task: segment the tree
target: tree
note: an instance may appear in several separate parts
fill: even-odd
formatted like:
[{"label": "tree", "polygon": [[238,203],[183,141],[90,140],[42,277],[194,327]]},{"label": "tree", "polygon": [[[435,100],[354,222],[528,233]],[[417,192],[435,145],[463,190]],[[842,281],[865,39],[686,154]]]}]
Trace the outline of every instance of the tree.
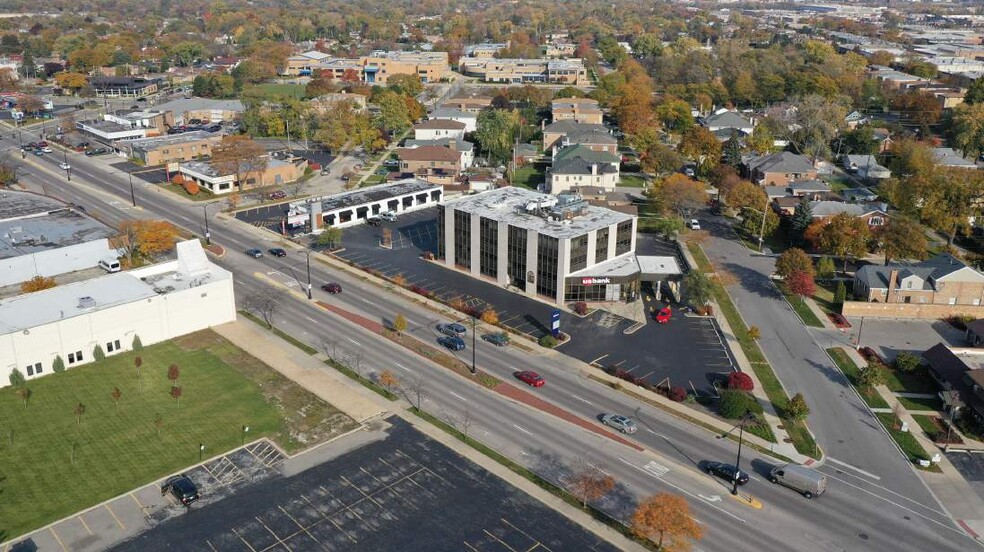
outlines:
[{"label": "tree", "polygon": [[133,219],[127,219],[120,222],[117,228],[119,233],[111,239],[111,246],[121,255],[126,256],[127,264],[132,265],[134,256],[138,254],[144,257],[153,257],[167,252],[173,249],[178,233],[177,229],[169,222],[161,220]]},{"label": "tree", "polygon": [[819,248],[826,253],[844,258],[844,270],[846,273],[846,265],[848,257],[859,257],[864,255],[867,251],[870,234],[869,228],[865,220],[847,213],[840,213],[827,220],[819,230],[817,238]]},{"label": "tree", "polygon": [[964,102],[971,105],[984,103],[984,75],[974,80],[969,87],[964,97]]},{"label": "tree", "polygon": [[814,269],[812,260],[802,249],[796,248],[790,248],[783,252],[776,260],[776,273],[784,279],[790,277],[793,273],[800,272],[807,274],[812,279],[814,276]]},{"label": "tree", "polygon": [[599,500],[613,489],[615,485],[614,478],[581,458],[575,460],[572,473],[568,476],[566,485],[570,493],[581,502],[583,508],[587,508],[588,503]]},{"label": "tree", "polygon": [[844,154],[871,155],[879,153],[879,142],[875,139],[873,128],[867,125],[863,125],[854,129],[843,132],[840,139],[840,153]]},{"label": "tree", "polygon": [[764,190],[759,186],[743,179],[731,189],[724,197],[725,203],[730,207],[736,210],[740,210],[744,208],[752,208],[761,211],[768,201],[768,197]]},{"label": "tree", "polygon": [[761,337],[761,333],[760,329],[756,326],[750,326],[747,331],[748,337],[754,341],[758,341]]},{"label": "tree", "polygon": [[40,97],[33,95],[24,95],[17,101],[17,106],[26,114],[37,116],[44,110],[45,102]]},{"label": "tree", "polygon": [[700,176],[707,176],[721,158],[722,146],[715,135],[703,127],[695,126],[684,133],[678,148],[681,154],[695,161],[697,166],[696,172]]},{"label": "tree", "polygon": [[118,411],[118,402],[122,395],[121,391],[118,387],[114,387],[110,394],[110,395],[114,402],[116,408]]},{"label": "tree", "polygon": [[80,402],[74,407],[74,414],[77,420],[77,426],[80,426],[82,418],[86,410],[86,406]]},{"label": "tree", "polygon": [[24,293],[30,293],[52,288],[57,285],[54,278],[46,277],[40,275],[36,275],[31,279],[21,283],[21,291]]},{"label": "tree", "polygon": [[814,162],[830,153],[830,143],[843,125],[847,112],[845,98],[828,99],[818,94],[810,94],[787,106],[780,106],[771,113],[779,123],[780,137],[788,140],[798,152],[809,157]]},{"label": "tree", "polygon": [[88,79],[85,74],[77,72],[61,72],[54,75],[54,78],[57,85],[62,88],[68,89],[76,93],[88,84]]},{"label": "tree", "polygon": [[342,236],[342,229],[334,227],[329,227],[324,229],[321,233],[316,236],[312,243],[316,248],[323,248],[334,249],[336,245],[340,244]]},{"label": "tree", "polygon": [[180,371],[179,367],[175,364],[171,364],[168,368],[167,373],[167,377],[172,383],[176,384],[180,377]]},{"label": "tree", "polygon": [[783,281],[783,285],[789,293],[793,294],[801,301],[806,297],[812,296],[815,292],[815,284],[813,279],[810,274],[801,271],[797,271],[792,273]]},{"label": "tree", "polygon": [[910,373],[916,371],[922,364],[922,359],[917,355],[907,351],[902,351],[896,357],[894,363],[896,370],[905,373]]},{"label": "tree", "polygon": [[726,164],[733,167],[738,167],[742,161],[743,145],[737,131],[733,130],[730,137],[722,146],[722,163]]},{"label": "tree", "polygon": [[955,107],[952,112],[951,119],[951,130],[954,145],[962,151],[965,156],[977,157],[984,152],[984,103],[970,104],[965,103]]},{"label": "tree", "polygon": [[942,105],[932,93],[916,89],[911,89],[896,96],[892,103],[893,108],[902,112],[908,120],[921,126],[921,137],[929,137],[929,127],[938,123],[942,115]]},{"label": "tree", "polygon": [[305,97],[310,98],[316,98],[328,94],[336,92],[339,88],[330,76],[322,76],[318,75],[311,79],[305,87]]},{"label": "tree", "polygon": [[143,345],[141,339],[140,341],[139,335],[135,334],[132,343],[132,348],[134,351],[138,351],[143,349]]},{"label": "tree", "polygon": [[796,207],[789,223],[790,233],[791,240],[795,243],[802,243],[804,236],[806,230],[813,221],[812,210],[810,203],[807,197],[803,196],[799,203]]},{"label": "tree", "polygon": [[846,286],[843,280],[839,280],[836,287],[834,297],[834,304],[842,304],[845,302],[847,294],[846,290]]},{"label": "tree", "polygon": [[501,109],[488,109],[483,111],[478,115],[477,128],[475,137],[482,150],[487,154],[492,162],[496,164],[504,163],[510,159],[514,137],[519,124],[519,111],[509,111]]},{"label": "tree", "polygon": [[689,219],[693,213],[706,205],[708,196],[705,185],[701,181],[696,181],[682,174],[677,173],[666,178],[658,188],[660,203],[663,207],[671,210],[685,219]]},{"label": "tree", "polygon": [[410,111],[403,95],[390,90],[384,90],[373,96],[373,101],[379,106],[379,111],[373,120],[373,124],[383,132],[391,134],[398,134],[409,128],[413,122]]},{"label": "tree", "polygon": [[641,501],[632,515],[631,528],[638,537],[648,539],[655,542],[658,550],[681,552],[690,550],[694,542],[702,538],[702,530],[690,514],[689,506],[683,497],[666,493],[659,493]]},{"label": "tree", "polygon": [[268,159],[264,148],[247,135],[227,135],[212,149],[212,160],[211,164],[223,174],[230,174],[235,175],[235,181],[241,192],[247,183],[251,175],[260,175],[267,167]]},{"label": "tree", "polygon": [[52,368],[55,373],[61,373],[65,371],[65,365],[64,361],[60,355],[56,355],[56,356],[53,362]]},{"label": "tree", "polygon": [[924,191],[920,217],[924,223],[947,236],[948,246],[952,246],[953,241],[958,233],[968,233],[973,217],[980,214],[980,206],[984,201],[984,176],[980,171],[954,167],[935,171],[931,178],[931,186]]},{"label": "tree", "polygon": [[26,380],[22,372],[17,368],[15,367],[11,369],[8,378],[11,386],[15,386],[16,387],[24,385]]},{"label": "tree", "polygon": [[286,298],[284,292],[278,288],[264,288],[263,290],[251,292],[246,294],[243,300],[243,307],[247,310],[261,317],[269,329],[273,329],[273,317],[275,313],[282,305]]},{"label": "tree", "polygon": [[170,390],[170,396],[178,402],[182,394],[183,390],[181,386],[173,385]]},{"label": "tree", "polygon": [[154,417],[153,423],[157,431],[158,437],[160,438],[162,437],[162,433],[164,426],[164,422],[162,417],[158,412]]},{"label": "tree", "polygon": [[378,377],[378,383],[388,391],[393,392],[398,389],[400,385],[400,381],[392,371],[386,369],[381,372]]},{"label": "tree", "polygon": [[817,277],[823,280],[828,280],[834,277],[836,272],[833,260],[829,256],[824,256],[819,260],[817,268]]},{"label": "tree", "polygon": [[881,366],[877,363],[869,362],[868,365],[860,369],[857,378],[858,385],[863,389],[869,389],[885,383],[886,377],[882,370]]},{"label": "tree", "polygon": [[712,296],[712,289],[710,280],[705,273],[697,270],[692,270],[683,278],[683,287],[691,304],[697,308],[706,306],[709,302]]},{"label": "tree", "polygon": [[93,349],[93,358],[97,361],[101,361],[105,359],[105,354],[100,344],[96,344]]},{"label": "tree", "polygon": [[728,378],[727,385],[728,389],[743,391],[752,391],[754,388],[754,383],[751,377],[746,373],[738,371],[735,371],[728,374]]},{"label": "tree", "polygon": [[397,74],[389,77],[387,82],[388,88],[400,94],[412,97],[416,97],[423,92],[424,87],[419,76],[414,74]]},{"label": "tree", "polygon": [[632,139],[639,154],[640,167],[643,172],[651,173],[659,176],[677,171],[684,163],[683,157],[670,147],[660,142],[658,131],[654,129],[645,129]]},{"label": "tree", "polygon": [[685,228],[685,223],[684,219],[678,216],[673,216],[655,217],[655,215],[652,219],[648,220],[646,224],[649,229],[653,232],[667,240],[671,240]]},{"label": "tree", "polygon": [[396,331],[398,335],[402,335],[402,332],[406,331],[408,324],[406,317],[402,314],[397,314],[393,322],[393,327],[394,331]]},{"label": "tree", "polygon": [[894,259],[925,259],[928,255],[928,245],[925,230],[921,224],[914,220],[900,214],[889,219],[888,223],[879,228],[876,232],[876,239],[885,256],[885,264]]},{"label": "tree", "polygon": [[491,325],[495,325],[499,323],[499,317],[497,312],[492,308],[488,308],[481,313],[480,319],[485,323]]},{"label": "tree", "polygon": [[802,421],[809,415],[810,409],[806,402],[802,393],[796,393],[786,404],[782,411],[785,417],[789,418],[795,421]]},{"label": "tree", "polygon": [[16,393],[21,400],[22,400],[26,409],[28,406],[29,400],[34,393],[26,386],[22,386],[17,389]]}]

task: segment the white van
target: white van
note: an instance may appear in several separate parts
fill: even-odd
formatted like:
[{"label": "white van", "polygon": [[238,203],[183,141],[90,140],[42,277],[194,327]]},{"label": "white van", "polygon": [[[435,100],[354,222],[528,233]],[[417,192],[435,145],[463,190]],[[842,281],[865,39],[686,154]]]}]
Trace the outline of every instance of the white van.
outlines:
[{"label": "white van", "polygon": [[120,272],[121,266],[119,261],[117,258],[110,257],[102,259],[98,262],[98,266],[110,273]]},{"label": "white van", "polygon": [[799,492],[808,499],[821,495],[825,492],[827,484],[827,479],[825,475],[812,469],[795,464],[785,464],[776,467],[770,472],[769,480],[773,483],[782,485],[795,490]]}]

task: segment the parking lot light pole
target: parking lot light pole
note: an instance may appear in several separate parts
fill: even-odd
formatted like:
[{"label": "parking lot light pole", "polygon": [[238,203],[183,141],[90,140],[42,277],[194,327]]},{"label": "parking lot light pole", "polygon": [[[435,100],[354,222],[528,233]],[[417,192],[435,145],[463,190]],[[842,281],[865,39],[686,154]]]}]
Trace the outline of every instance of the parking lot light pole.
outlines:
[{"label": "parking lot light pole", "polygon": [[477,320],[476,317],[472,316],[472,361],[470,370],[472,374],[477,374],[476,361],[476,324]]},{"label": "parking lot light pole", "polygon": [[204,218],[205,228],[205,235],[206,245],[211,245],[210,237],[210,233],[208,223],[208,214],[207,210],[209,206],[215,203],[218,203],[218,201],[207,202],[203,207]]},{"label": "parking lot light pole", "polygon": [[738,495],[738,483],[740,471],[739,467],[741,455],[744,425],[747,422],[751,415],[750,411],[746,410],[741,419],[739,425],[739,435],[738,448],[733,481],[733,486],[731,492],[732,495]]}]

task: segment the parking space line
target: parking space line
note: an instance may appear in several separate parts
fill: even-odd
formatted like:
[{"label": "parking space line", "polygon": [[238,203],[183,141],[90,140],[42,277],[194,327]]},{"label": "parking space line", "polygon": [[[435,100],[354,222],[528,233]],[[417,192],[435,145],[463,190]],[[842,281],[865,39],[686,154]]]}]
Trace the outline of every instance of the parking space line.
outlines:
[{"label": "parking space line", "polygon": [[588,364],[595,364],[602,360],[603,359],[609,356],[609,354],[605,354],[595,359]]},{"label": "parking space line", "polygon": [[500,518],[501,521],[530,540],[536,543],[533,547],[526,551],[529,552],[541,546],[546,549],[550,550],[549,548],[542,544],[539,540],[534,538],[521,529],[517,527],[504,518]]},{"label": "parking space line", "polygon": [[104,505],[107,510],[118,524],[120,525],[120,528],[125,530],[125,526],[124,525],[116,515],[110,507],[108,503]]},{"label": "parking space line", "polygon": [[308,531],[308,528],[302,525],[281,506],[278,505],[278,508],[301,529],[301,531],[305,533],[310,537],[316,542],[320,543],[322,542],[318,539]]},{"label": "parking space line", "polygon": [[89,535],[93,535],[93,533],[88,525],[85,521],[82,514],[81,514],[77,516],[76,516],[82,524],[84,528],[85,528]]},{"label": "parking space line", "polygon": [[251,552],[256,552],[256,549],[251,546],[249,542],[240,535],[238,531],[234,528],[232,528],[232,532],[248,547]]},{"label": "parking space line", "polygon": [[213,552],[218,552],[214,545],[211,544],[209,540],[206,539],[206,543],[212,551]]},{"label": "parking space line", "polygon": [[480,552],[476,548],[466,541],[463,541],[463,545],[464,543],[471,551],[478,552]]},{"label": "parking space line", "polygon": [[519,552],[513,548],[503,541],[487,530],[483,528],[483,532],[494,540],[498,542],[507,549],[511,552]]},{"label": "parking space line", "polygon": [[49,530],[64,552],[69,552],[68,550],[60,538],[54,530],[54,526],[50,527],[49,526]]}]

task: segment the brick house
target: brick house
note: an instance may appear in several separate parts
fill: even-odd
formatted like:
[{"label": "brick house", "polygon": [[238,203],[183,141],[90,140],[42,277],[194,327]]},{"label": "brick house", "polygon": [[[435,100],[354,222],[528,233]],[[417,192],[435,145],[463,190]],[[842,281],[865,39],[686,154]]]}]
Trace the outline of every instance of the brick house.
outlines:
[{"label": "brick house", "polygon": [[886,266],[878,265],[866,265],[857,270],[854,281],[854,295],[859,301],[890,303],[981,306],[984,295],[984,275],[950,254],[944,253],[925,261],[906,266],[893,263]]},{"label": "brick house", "polygon": [[406,176],[412,176],[436,184],[451,184],[457,179],[462,169],[461,162],[462,153],[451,148],[439,146],[422,146],[414,148],[398,148],[396,151],[399,161],[400,172]]},{"label": "brick house", "polygon": [[543,147],[544,151],[550,151],[555,145],[559,145],[564,139],[574,135],[599,135],[600,133],[609,134],[608,129],[602,125],[598,124],[579,123],[572,120],[562,120],[542,127],[543,141]]},{"label": "brick house", "polygon": [[865,220],[870,228],[874,228],[882,226],[886,223],[889,216],[887,212],[888,204],[877,202],[863,204],[849,203],[838,201],[821,200],[810,202],[813,219],[827,219],[845,213]]},{"label": "brick house", "polygon": [[761,185],[783,186],[797,180],[816,179],[818,175],[815,167],[805,156],[784,151],[763,156],[752,156],[744,158],[742,164],[744,176]]}]

